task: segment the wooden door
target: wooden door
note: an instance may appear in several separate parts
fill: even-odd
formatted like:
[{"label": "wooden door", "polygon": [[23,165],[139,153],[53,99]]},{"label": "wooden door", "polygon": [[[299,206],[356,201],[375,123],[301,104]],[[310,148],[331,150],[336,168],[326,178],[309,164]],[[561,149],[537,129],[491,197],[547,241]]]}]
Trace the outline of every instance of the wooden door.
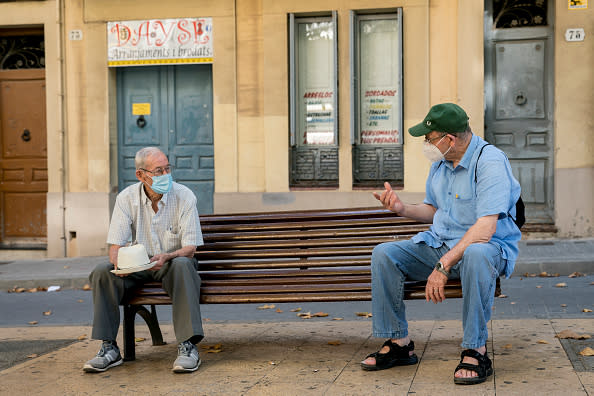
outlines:
[{"label": "wooden door", "polygon": [[45,243],[47,232],[46,197],[48,189],[47,162],[46,104],[45,95],[45,71],[41,69],[30,69],[28,70],[10,70],[0,71],[0,235],[0,245],[6,247],[24,243],[38,242]]}]

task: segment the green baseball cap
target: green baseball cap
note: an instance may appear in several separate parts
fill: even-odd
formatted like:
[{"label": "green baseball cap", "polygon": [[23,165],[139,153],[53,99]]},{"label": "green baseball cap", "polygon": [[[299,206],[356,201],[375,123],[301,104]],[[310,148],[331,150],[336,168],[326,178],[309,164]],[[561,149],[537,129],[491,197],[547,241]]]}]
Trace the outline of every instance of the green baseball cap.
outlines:
[{"label": "green baseball cap", "polygon": [[468,128],[468,117],[465,111],[459,106],[453,103],[442,103],[432,107],[422,122],[408,129],[411,136],[417,137],[425,135],[433,131],[452,133],[463,132]]}]

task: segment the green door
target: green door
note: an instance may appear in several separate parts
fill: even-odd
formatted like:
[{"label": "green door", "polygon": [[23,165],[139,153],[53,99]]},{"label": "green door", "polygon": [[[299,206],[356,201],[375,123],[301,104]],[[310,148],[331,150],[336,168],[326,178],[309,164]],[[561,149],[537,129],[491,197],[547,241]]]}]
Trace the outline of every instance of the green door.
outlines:
[{"label": "green door", "polygon": [[213,126],[212,119],[212,78],[211,65],[184,65],[182,66],[151,66],[118,68],[117,73],[118,101],[118,162],[119,191],[136,181],[134,159],[135,154],[141,147],[152,146],[158,147],[168,156],[170,163],[174,166],[173,175],[174,180],[192,189],[198,200],[198,210],[201,215],[213,213],[214,173]]}]

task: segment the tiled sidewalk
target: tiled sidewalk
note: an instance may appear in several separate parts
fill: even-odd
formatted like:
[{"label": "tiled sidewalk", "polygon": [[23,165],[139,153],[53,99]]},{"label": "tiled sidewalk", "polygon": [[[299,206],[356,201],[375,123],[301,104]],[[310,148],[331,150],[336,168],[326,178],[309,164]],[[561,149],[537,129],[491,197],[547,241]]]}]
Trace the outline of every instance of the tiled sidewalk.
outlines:
[{"label": "tiled sidewalk", "polygon": [[[376,350],[384,340],[370,338],[371,322],[337,321],[316,319],[300,322],[268,323],[205,323],[206,339],[199,345],[208,346],[222,344],[220,353],[206,353],[206,349],[200,348],[203,364],[197,372],[183,375],[173,374],[170,370],[177,353],[172,327],[163,325],[165,346],[152,346],[146,325],[138,324],[136,337],[146,337],[137,347],[137,360],[98,374],[86,374],[81,371],[82,364],[97,352],[100,343],[87,339],[12,367],[0,372],[0,394],[81,395],[91,394],[194,395],[424,395],[594,395],[594,372],[576,372],[555,335],[565,329],[594,335],[594,321],[590,319],[494,320],[491,324],[492,329],[488,347],[495,364],[495,374],[486,383],[473,386],[457,386],[453,384],[453,371],[459,360],[461,332],[461,323],[457,321],[413,321],[410,330],[420,361],[418,365],[373,372],[362,371],[358,363],[367,354]],[[91,331],[88,327],[47,327],[0,328],[0,340],[74,339]]]}]

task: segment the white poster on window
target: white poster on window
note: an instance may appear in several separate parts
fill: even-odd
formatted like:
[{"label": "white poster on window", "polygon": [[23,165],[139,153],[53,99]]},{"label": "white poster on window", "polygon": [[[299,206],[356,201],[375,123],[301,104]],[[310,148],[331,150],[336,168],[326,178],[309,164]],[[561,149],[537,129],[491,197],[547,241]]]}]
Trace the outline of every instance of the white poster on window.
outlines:
[{"label": "white poster on window", "polygon": [[334,144],[334,125],[333,92],[329,91],[310,91],[304,93],[305,121],[305,131],[303,137],[303,144]]},{"label": "white poster on window", "polygon": [[125,66],[171,64],[213,63],[213,55],[212,37],[213,31],[212,18],[182,18],[178,19],[162,19],[107,22],[108,48],[108,66]]},{"label": "white poster on window", "polygon": [[316,21],[314,22],[300,23],[298,27],[298,91],[299,99],[297,108],[299,137],[297,141],[297,145],[327,145],[336,144],[335,123],[336,112],[334,106],[335,101],[334,82],[334,38],[333,23],[329,21]]},{"label": "white poster on window", "polygon": [[399,52],[399,28],[397,19],[360,20],[360,73],[361,77],[360,104],[360,144],[397,144],[401,143],[399,126],[401,126],[399,81],[400,75]]}]

